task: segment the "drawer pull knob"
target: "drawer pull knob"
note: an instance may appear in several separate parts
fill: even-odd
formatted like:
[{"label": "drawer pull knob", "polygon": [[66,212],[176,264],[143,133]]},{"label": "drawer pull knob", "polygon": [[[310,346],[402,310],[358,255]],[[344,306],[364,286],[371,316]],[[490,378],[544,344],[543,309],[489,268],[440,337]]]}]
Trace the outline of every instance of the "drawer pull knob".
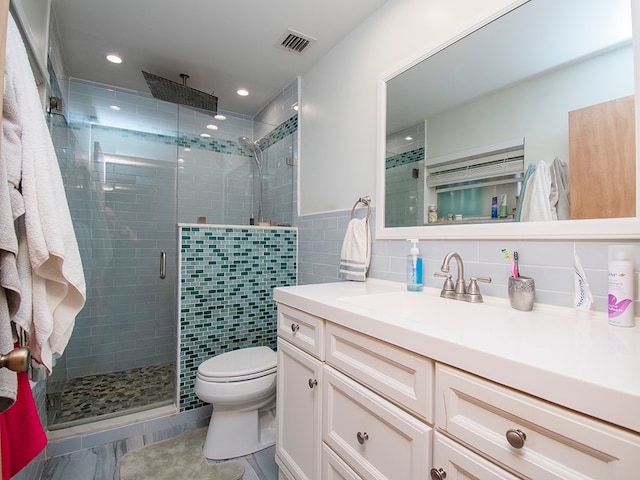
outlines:
[{"label": "drawer pull knob", "polygon": [[522,431],[518,429],[509,429],[506,433],[506,437],[509,444],[514,448],[519,449],[523,447],[525,443],[526,439],[526,434]]},{"label": "drawer pull knob", "polygon": [[369,437],[367,433],[365,432],[357,432],[357,439],[358,441],[361,445],[365,443],[365,441],[367,441]]},{"label": "drawer pull knob", "polygon": [[299,329],[300,328],[298,324],[296,324],[292,323],[291,326],[292,333],[294,333],[298,331]]},{"label": "drawer pull knob", "polygon": [[430,476],[432,480],[443,480],[445,479],[447,475],[445,471],[441,468],[440,469],[432,468],[430,471]]},{"label": "drawer pull knob", "polygon": [[318,383],[316,379],[309,379],[308,382],[309,388],[313,389],[317,384]]}]

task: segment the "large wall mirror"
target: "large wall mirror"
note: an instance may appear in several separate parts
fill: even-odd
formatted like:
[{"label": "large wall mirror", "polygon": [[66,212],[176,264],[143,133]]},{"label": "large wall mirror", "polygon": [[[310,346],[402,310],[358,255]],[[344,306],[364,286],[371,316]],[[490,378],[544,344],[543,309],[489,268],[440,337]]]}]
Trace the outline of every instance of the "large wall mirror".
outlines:
[{"label": "large wall mirror", "polygon": [[[478,28],[425,55],[401,71],[386,76],[380,80],[380,112],[377,169],[376,238],[616,238],[625,239],[640,238],[636,141],[638,110],[635,106],[637,86],[632,38],[632,13],[637,18],[636,0],[525,0]],[[540,201],[550,194],[551,201]]]}]

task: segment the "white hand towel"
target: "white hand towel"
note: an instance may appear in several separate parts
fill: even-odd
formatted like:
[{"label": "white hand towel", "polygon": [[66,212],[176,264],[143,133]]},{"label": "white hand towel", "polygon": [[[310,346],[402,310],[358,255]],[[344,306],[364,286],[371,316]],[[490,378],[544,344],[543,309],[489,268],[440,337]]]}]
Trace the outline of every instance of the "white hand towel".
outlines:
[{"label": "white hand towel", "polygon": [[349,222],[342,246],[339,271],[341,278],[348,280],[359,281],[365,282],[366,278],[366,274],[370,263],[371,247],[371,239],[368,221],[366,218],[360,219],[355,218]]}]

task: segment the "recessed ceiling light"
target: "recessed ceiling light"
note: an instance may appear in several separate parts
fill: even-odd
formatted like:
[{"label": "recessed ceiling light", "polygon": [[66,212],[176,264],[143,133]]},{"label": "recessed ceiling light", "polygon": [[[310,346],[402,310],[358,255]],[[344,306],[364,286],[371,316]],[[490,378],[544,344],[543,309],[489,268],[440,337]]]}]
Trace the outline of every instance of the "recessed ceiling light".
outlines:
[{"label": "recessed ceiling light", "polygon": [[179,158],[178,161],[178,163],[184,163],[184,159],[183,158]]},{"label": "recessed ceiling light", "polygon": [[190,152],[191,150],[191,148],[187,147],[185,149],[184,147],[184,152]]},{"label": "recessed ceiling light", "polygon": [[110,62],[116,64],[120,64],[123,62],[122,58],[118,55],[114,53],[110,53],[106,55],[106,59]]},{"label": "recessed ceiling light", "polygon": [[249,94],[248,90],[244,89],[239,89],[238,91],[237,89],[237,94],[241,96],[245,96],[249,95]]},{"label": "recessed ceiling light", "polygon": [[405,136],[407,137],[403,138],[407,141],[409,141],[413,140],[413,137],[409,136]]},{"label": "recessed ceiling light", "polygon": [[202,133],[199,135],[203,138],[210,138],[211,136],[210,134],[206,133]]},{"label": "recessed ceiling light", "polygon": [[207,126],[206,124],[206,128],[210,130],[218,130],[218,127],[216,125],[212,124],[208,124]]},{"label": "recessed ceiling light", "polygon": [[115,111],[120,111],[120,107],[116,105],[111,105],[109,108]]},{"label": "recessed ceiling light", "polygon": [[218,114],[213,117],[217,120],[222,121],[226,120],[226,116],[221,114]]},{"label": "recessed ceiling light", "polygon": [[292,105],[292,109],[295,111],[299,111],[299,106],[297,102]]}]

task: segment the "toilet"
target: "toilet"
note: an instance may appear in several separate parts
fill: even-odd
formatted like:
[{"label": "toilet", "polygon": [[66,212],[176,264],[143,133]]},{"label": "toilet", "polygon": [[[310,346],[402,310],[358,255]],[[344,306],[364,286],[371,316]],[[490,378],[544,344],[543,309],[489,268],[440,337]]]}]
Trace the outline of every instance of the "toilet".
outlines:
[{"label": "toilet", "polygon": [[238,349],[217,355],[203,362],[198,368],[195,384],[195,393],[202,401],[213,404],[213,410],[203,449],[204,456],[211,460],[224,460],[250,454],[271,446],[275,443],[276,432],[275,413],[277,354],[270,348],[265,346]]}]

